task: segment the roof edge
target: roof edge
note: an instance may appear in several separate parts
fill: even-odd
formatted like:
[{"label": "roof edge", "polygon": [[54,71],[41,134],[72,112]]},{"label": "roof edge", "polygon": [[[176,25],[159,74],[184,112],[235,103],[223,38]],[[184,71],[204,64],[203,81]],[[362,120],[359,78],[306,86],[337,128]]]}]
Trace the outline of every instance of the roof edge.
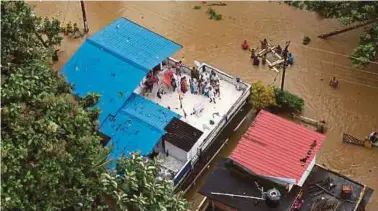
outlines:
[{"label": "roof edge", "polygon": [[182,45],[162,35],[157,33],[158,32],[155,32],[135,22],[125,17],[121,17],[116,20],[118,20],[122,18],[128,21],[129,21],[134,24],[141,27],[142,28],[147,30],[161,37],[174,43],[181,47],[180,49],[184,48],[183,47]]}]

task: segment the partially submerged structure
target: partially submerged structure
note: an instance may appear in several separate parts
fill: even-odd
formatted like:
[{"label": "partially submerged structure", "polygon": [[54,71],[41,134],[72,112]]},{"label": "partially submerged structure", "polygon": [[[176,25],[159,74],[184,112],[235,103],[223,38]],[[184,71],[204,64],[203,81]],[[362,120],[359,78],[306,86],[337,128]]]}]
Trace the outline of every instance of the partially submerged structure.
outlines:
[{"label": "partially submerged structure", "polygon": [[[165,90],[160,97],[154,94],[144,95],[142,82],[153,69],[159,80],[159,89],[163,79],[164,73],[172,68],[177,61],[169,57],[180,50],[182,46],[155,33],[125,18],[120,18],[87,39],[62,69],[62,73],[67,81],[74,85],[74,93],[80,97],[84,97],[89,93],[99,93],[101,97],[97,106],[101,111],[99,119],[100,125],[99,129],[107,145],[114,145],[109,158],[113,161],[110,168],[114,167],[116,160],[121,156],[128,156],[132,152],[138,151],[145,156],[154,156],[158,158],[163,169],[163,174],[173,180],[177,186],[188,173],[201,155],[213,142],[216,138],[245,104],[250,92],[250,85],[239,81],[235,78],[207,64],[201,64],[196,68],[202,72],[215,71],[220,80],[221,95],[216,104],[211,104],[208,98],[202,95]],[[189,115],[199,103],[203,108],[199,115]],[[184,65],[181,68],[182,74],[190,78],[190,69]]]},{"label": "partially submerged structure", "polygon": [[359,210],[366,206],[373,190],[338,173],[317,165],[315,161],[317,152],[321,149],[325,136],[263,110],[262,109],[239,143],[228,158],[218,163],[199,192],[207,198],[201,206],[201,210],[250,210],[263,211],[272,209],[285,211],[304,210],[320,211],[329,210]]}]

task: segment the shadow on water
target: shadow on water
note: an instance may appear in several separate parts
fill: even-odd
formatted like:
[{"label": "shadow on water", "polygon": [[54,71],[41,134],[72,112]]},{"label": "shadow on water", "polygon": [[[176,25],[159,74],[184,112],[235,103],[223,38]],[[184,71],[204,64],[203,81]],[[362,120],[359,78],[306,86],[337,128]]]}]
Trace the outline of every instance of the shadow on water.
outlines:
[{"label": "shadow on water", "polygon": [[[343,131],[361,139],[374,130],[378,130],[378,64],[373,64],[363,70],[352,69],[348,55],[358,43],[359,35],[363,29],[354,30],[325,40],[317,39],[317,35],[344,27],[335,20],[321,20],[316,14],[298,10],[276,2],[228,2],[227,6],[214,8],[224,17],[221,21],[210,20],[206,14],[207,6],[198,2],[119,2],[86,2],[86,8],[91,35],[114,20],[122,16],[138,23],[183,45],[183,49],[173,57],[180,58],[184,57],[184,62],[191,65],[194,60],[199,60],[215,66],[250,83],[260,80],[268,84],[279,85],[280,81],[280,75],[264,66],[255,67],[251,65],[248,52],[242,51],[240,47],[241,42],[246,39],[252,47],[259,46],[259,40],[266,38],[270,43],[283,45],[287,40],[292,41],[289,50],[295,55],[295,64],[287,70],[284,88],[304,98],[306,107],[304,115],[311,118],[325,120],[328,126],[327,139],[318,158],[318,162],[347,175],[378,190],[378,149],[370,149],[342,144],[341,140]],[[30,2],[36,6],[35,10],[38,15],[58,17],[64,25],[70,21],[82,24],[80,2]],[[65,39],[61,47],[60,60],[54,66],[58,71],[78,48],[85,38],[74,40]],[[231,151],[237,142],[241,133],[248,125],[246,121],[236,134],[232,134],[229,145],[222,151],[221,156],[227,156]],[[340,82],[340,89],[333,89],[328,86],[328,81],[331,76],[336,76]],[[375,211],[378,207],[378,195],[374,194],[367,210]],[[309,36],[312,40],[309,46],[302,45],[303,36]],[[199,5],[203,7],[199,10],[194,10],[192,6]],[[195,192],[198,186],[204,181],[200,179],[197,186],[191,192]],[[189,198],[193,199],[194,194],[189,194]]]}]

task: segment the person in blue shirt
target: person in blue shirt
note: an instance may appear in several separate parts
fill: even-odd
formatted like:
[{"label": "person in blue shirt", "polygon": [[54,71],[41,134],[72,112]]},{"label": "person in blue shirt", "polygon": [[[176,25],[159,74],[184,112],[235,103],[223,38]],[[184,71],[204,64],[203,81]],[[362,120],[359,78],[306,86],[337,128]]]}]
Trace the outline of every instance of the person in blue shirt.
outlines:
[{"label": "person in blue shirt", "polygon": [[377,135],[376,137],[377,133],[375,130],[374,132],[373,132],[369,135],[369,139],[372,143],[376,143],[378,140]]},{"label": "person in blue shirt", "polygon": [[294,61],[294,57],[290,52],[288,55],[288,60],[287,61],[289,65],[293,65]]}]

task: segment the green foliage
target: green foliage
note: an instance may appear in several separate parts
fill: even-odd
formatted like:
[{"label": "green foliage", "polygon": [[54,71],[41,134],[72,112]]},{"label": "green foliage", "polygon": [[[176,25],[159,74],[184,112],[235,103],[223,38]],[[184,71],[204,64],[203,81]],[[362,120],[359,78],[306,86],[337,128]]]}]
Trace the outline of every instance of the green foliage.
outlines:
[{"label": "green foliage", "polygon": [[211,15],[209,17],[209,19],[220,20],[222,19],[222,15],[218,13],[213,9],[211,8],[212,7],[208,8],[207,14]]},{"label": "green foliage", "polygon": [[41,60],[50,61],[57,45],[59,45],[62,39],[60,33],[59,20],[50,20],[46,19],[42,22],[42,18],[35,16],[31,8],[27,3],[20,1],[16,1],[12,2],[8,1],[1,1],[1,27],[2,31],[1,48],[1,56],[2,74],[6,76],[10,74],[9,71],[11,65],[15,65],[24,64],[34,59]]},{"label": "green foliage", "polygon": [[333,18],[337,19],[342,23],[346,25],[359,22],[370,21],[374,21],[375,23],[369,26],[365,33],[361,35],[360,44],[354,50],[351,55],[353,64],[357,66],[361,66],[366,64],[370,61],[376,60],[378,56],[378,1],[326,1],[328,2],[320,1],[289,1],[285,2],[292,6],[302,9],[304,9],[315,12],[324,18]]},{"label": "green foliage", "polygon": [[99,94],[95,93],[88,93],[81,101],[81,103],[84,108],[88,108],[93,106],[96,105],[99,100],[100,96]]},{"label": "green foliage", "polygon": [[262,81],[258,81],[258,82],[252,84],[251,88],[251,92],[250,103],[252,104],[252,108],[257,112],[262,109],[271,107],[276,105],[274,91],[272,87],[270,86],[265,86],[263,82]]},{"label": "green foliage", "polygon": [[[82,99],[77,99],[72,93],[72,87],[55,71],[49,68],[51,57],[51,51],[61,42],[59,21],[45,19],[42,24],[41,18],[34,16],[29,5],[24,2],[1,2],[1,18],[2,38],[1,42],[2,88],[1,92],[2,124],[1,136],[2,140],[1,179],[1,207],[5,210],[97,210],[108,209],[104,198],[111,193],[104,189],[103,176],[107,172],[105,168],[108,163],[107,158],[110,149],[102,147],[101,138],[97,135],[99,110],[93,107],[98,101],[99,95],[92,93]],[[152,181],[156,176],[157,169],[153,170],[155,164],[151,160],[147,165],[139,163],[141,157],[129,160],[123,159],[118,170],[129,177],[121,181],[115,180],[111,183],[121,182],[119,188],[113,191],[125,193],[131,199],[126,201],[121,200],[114,202],[120,207],[128,207],[132,210],[152,210],[157,206],[163,210],[180,210],[182,206],[186,207],[186,202],[173,195],[172,188],[166,181]],[[134,178],[126,172],[138,170]],[[133,187],[128,189],[122,189],[126,186]],[[134,185],[138,185],[137,191]]]},{"label": "green foliage", "polygon": [[51,210],[65,208],[77,208],[90,209],[100,190],[100,177],[104,170],[103,168],[96,168],[93,161],[105,150],[100,144],[100,137],[96,136],[97,116],[93,115],[93,111],[85,110],[80,106],[72,103],[66,96],[71,94],[66,92],[61,87],[64,82],[57,72],[50,69],[43,63],[36,61],[25,67],[20,67],[10,75],[2,89],[2,143],[2,207],[6,209]]},{"label": "green foliage", "polygon": [[367,32],[361,35],[360,38],[360,45],[355,48],[351,54],[353,63],[356,67],[360,67],[377,58],[378,56],[378,23],[374,23]]},{"label": "green foliage", "polygon": [[201,6],[197,5],[192,8],[196,10],[202,9],[201,8]]},{"label": "green foliage", "polygon": [[147,211],[152,210],[183,211],[188,210],[188,203],[184,200],[174,194],[172,184],[165,180],[158,178],[159,169],[155,161],[144,158],[137,153],[131,155],[131,157],[127,159],[124,157],[117,161],[116,173],[114,172],[103,174],[103,181],[105,191],[115,203],[118,210],[134,210]]},{"label": "green foliage", "polygon": [[290,93],[287,91],[280,91],[282,90],[276,87],[273,87],[274,92],[275,94],[275,98],[278,109],[282,110],[281,111],[298,113],[302,112],[304,109],[304,100],[298,96],[295,95]]}]

